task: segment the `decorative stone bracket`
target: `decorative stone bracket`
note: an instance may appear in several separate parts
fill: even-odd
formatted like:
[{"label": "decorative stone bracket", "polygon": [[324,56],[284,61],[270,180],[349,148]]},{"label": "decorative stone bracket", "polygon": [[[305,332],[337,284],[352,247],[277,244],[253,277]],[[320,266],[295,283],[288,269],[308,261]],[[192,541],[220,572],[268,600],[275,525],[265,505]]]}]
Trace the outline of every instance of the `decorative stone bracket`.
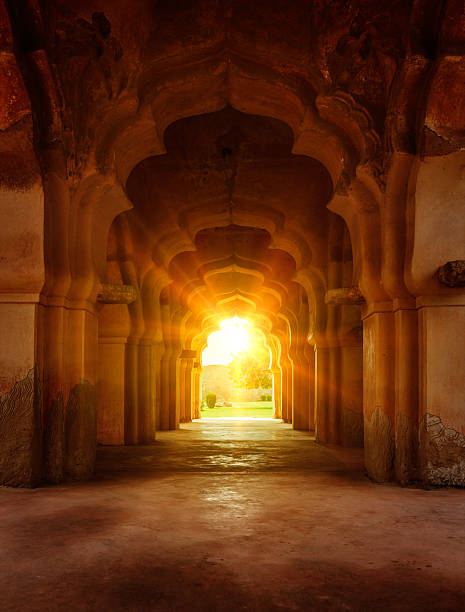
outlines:
[{"label": "decorative stone bracket", "polygon": [[358,286],[347,287],[332,289],[328,290],[325,294],[325,303],[335,305],[360,305],[365,303],[365,300]]},{"label": "decorative stone bracket", "polygon": [[97,301],[106,304],[129,304],[135,301],[137,297],[137,292],[135,286],[130,285],[106,284],[102,284],[97,295]]},{"label": "decorative stone bracket", "polygon": [[461,287],[465,286],[465,260],[456,260],[454,261],[450,261],[438,268],[437,277],[440,283],[449,287]]}]

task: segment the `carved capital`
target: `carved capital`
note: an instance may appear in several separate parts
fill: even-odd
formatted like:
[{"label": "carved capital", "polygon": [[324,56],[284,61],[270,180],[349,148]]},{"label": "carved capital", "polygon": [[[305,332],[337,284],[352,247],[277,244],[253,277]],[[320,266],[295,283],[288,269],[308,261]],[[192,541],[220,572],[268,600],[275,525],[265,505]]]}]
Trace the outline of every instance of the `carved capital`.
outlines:
[{"label": "carved capital", "polygon": [[358,286],[347,287],[332,289],[328,290],[325,294],[325,303],[335,305],[359,305],[364,304],[365,300]]},{"label": "carved capital", "polygon": [[135,301],[137,297],[136,289],[132,285],[102,284],[97,295],[97,301],[106,304],[129,304]]},{"label": "carved capital", "polygon": [[461,287],[465,286],[465,260],[456,260],[454,261],[450,261],[438,268],[437,277],[440,283],[450,287]]}]

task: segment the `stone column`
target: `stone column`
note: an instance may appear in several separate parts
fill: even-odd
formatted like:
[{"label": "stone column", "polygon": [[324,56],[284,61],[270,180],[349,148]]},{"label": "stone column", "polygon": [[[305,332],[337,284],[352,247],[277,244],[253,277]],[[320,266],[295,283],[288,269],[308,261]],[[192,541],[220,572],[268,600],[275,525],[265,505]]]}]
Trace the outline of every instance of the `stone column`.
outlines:
[{"label": "stone column", "polygon": [[282,381],[282,377],[281,368],[276,368],[272,370],[273,397],[273,418],[280,419],[282,418],[282,402],[281,404],[282,396],[282,386],[281,388]]},{"label": "stone column", "polygon": [[185,385],[184,422],[191,422],[192,418],[193,396],[192,398],[193,384],[192,386],[193,378],[193,365],[194,363],[192,358],[188,358],[190,359],[186,359],[185,378]]},{"label": "stone column", "polygon": [[282,399],[282,418],[284,422],[292,422],[293,399],[292,364],[287,356],[282,356],[280,362],[282,378],[281,377]]},{"label": "stone column", "polygon": [[305,430],[309,429],[309,389],[308,362],[305,353],[305,346],[300,341],[295,350],[292,354],[294,391],[292,421],[294,429]]},{"label": "stone column", "polygon": [[68,310],[58,305],[40,306],[39,307],[40,322],[39,326],[42,350],[40,358],[43,382],[43,477],[46,482],[57,484],[63,480],[64,470],[65,434],[64,429],[65,407],[65,399],[67,400],[70,388],[65,371],[65,359],[64,354],[66,323],[68,315]]},{"label": "stone column", "polygon": [[362,332],[359,307],[365,302],[358,287],[349,286],[330,289],[325,293],[325,302],[332,305],[333,321],[331,339],[335,346],[330,349],[330,415],[329,419],[331,432],[328,438],[331,442],[341,444],[345,446],[363,446],[363,365]]},{"label": "stone column", "polygon": [[125,441],[124,401],[125,397],[125,364],[126,338],[118,338],[100,337],[99,342],[99,354],[98,397],[98,425],[97,440],[99,444],[118,445],[124,445]]},{"label": "stone column", "polygon": [[159,430],[161,393],[161,362],[163,350],[163,343],[159,342],[154,342],[152,346],[152,362],[153,382],[154,404],[154,411],[155,431]]},{"label": "stone column", "polygon": [[339,388],[339,441],[343,446],[352,447],[363,447],[363,357],[363,348],[362,343],[363,331],[359,308],[349,304],[341,305],[340,322],[338,335],[340,367],[338,384]]},{"label": "stone column", "polygon": [[138,346],[138,341],[129,337],[126,345],[125,364],[125,414],[124,418],[125,428],[125,444],[130,445],[138,444],[139,440],[139,406],[138,401],[139,397],[138,378],[138,359],[139,355]]},{"label": "stone column", "polygon": [[309,400],[308,409],[308,416],[309,430],[314,432],[315,428],[315,354],[314,347],[307,344],[305,348],[305,352],[306,358],[308,365],[308,383],[309,387],[308,402]]},{"label": "stone column", "polygon": [[374,303],[363,316],[363,372],[364,430],[365,464],[369,476],[376,482],[385,482],[392,479],[394,471],[395,441],[394,421],[395,417],[395,335],[394,316],[391,303]]},{"label": "stone column", "polygon": [[332,346],[328,348],[328,368],[327,391],[328,398],[327,403],[328,407],[327,412],[327,442],[331,444],[340,444],[340,395],[341,385],[340,348],[337,346]]},{"label": "stone column", "polygon": [[201,418],[200,407],[200,395],[201,391],[200,387],[201,367],[200,362],[195,361],[193,365],[193,399],[192,418],[197,419]]},{"label": "stone column", "polygon": [[463,292],[456,295],[432,296],[417,298],[419,325],[419,374],[420,388],[419,399],[420,439],[419,454],[421,479],[428,485],[442,485],[465,486],[465,438],[463,393],[465,376],[465,298]]},{"label": "stone column", "polygon": [[179,354],[179,350],[177,346],[173,346],[170,363],[169,376],[169,391],[170,395],[169,416],[169,429],[178,429],[180,422],[180,403],[178,399],[178,392],[181,378],[179,370],[180,363]]},{"label": "stone column", "polygon": [[65,407],[65,475],[73,479],[88,479],[94,472],[97,435],[97,395],[96,391],[98,344],[98,320],[95,312],[79,308],[68,310],[67,324],[66,343],[64,352],[67,377],[71,384],[68,400]]},{"label": "stone column", "polygon": [[316,438],[319,442],[326,443],[329,441],[328,422],[329,386],[329,349],[320,343],[319,345],[315,345],[315,434]]},{"label": "stone column", "polygon": [[160,430],[170,430],[170,392],[171,386],[170,382],[171,370],[171,356],[170,329],[170,312],[168,303],[161,303],[160,308],[162,320],[164,341],[161,345],[160,374],[160,387],[159,394],[160,398],[159,427]]},{"label": "stone column", "polygon": [[354,343],[340,347],[340,419],[340,428],[339,432],[340,444],[349,447],[363,447],[363,351],[362,342]]},{"label": "stone column", "polygon": [[[97,395],[98,404],[97,415],[97,441],[101,444],[119,445],[125,443],[125,437],[126,347],[127,339],[130,333],[131,325],[128,306],[136,297],[136,292],[133,287],[119,284],[102,286],[97,298],[99,305],[99,349]],[[119,266],[112,270],[107,263],[107,275],[113,273],[117,278],[119,275]]]},{"label": "stone column", "polygon": [[153,360],[152,356],[153,346],[151,341],[142,339],[139,344],[138,351],[138,444],[151,444],[155,439],[155,372],[153,368]]},{"label": "stone column", "polygon": [[180,423],[186,422],[186,380],[187,360],[183,358],[180,358],[177,363],[177,384],[176,393],[177,391],[176,399],[178,408]]},{"label": "stone column", "polygon": [[42,476],[41,455],[41,383],[37,366],[36,345],[37,303],[18,300],[28,298],[20,295],[15,303],[14,298],[1,293],[0,300],[9,300],[0,302],[0,344],[2,348],[0,356],[0,484],[15,486],[35,486]]},{"label": "stone column", "polygon": [[406,484],[418,478],[418,384],[418,318],[415,300],[394,300],[394,315],[396,334],[396,345],[395,362],[396,366],[395,379],[395,444],[396,448],[395,463],[395,472],[396,480],[402,484]]}]

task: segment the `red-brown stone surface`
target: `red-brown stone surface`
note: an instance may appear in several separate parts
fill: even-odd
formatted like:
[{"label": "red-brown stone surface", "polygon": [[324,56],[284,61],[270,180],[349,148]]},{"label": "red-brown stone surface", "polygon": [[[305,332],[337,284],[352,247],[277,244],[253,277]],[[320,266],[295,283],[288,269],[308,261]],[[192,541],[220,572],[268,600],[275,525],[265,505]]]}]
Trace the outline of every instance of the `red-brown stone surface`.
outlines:
[{"label": "red-brown stone surface", "polygon": [[373,484],[362,473],[360,452],[316,445],[307,432],[293,432],[289,425],[264,421],[212,422],[185,426],[178,432],[163,432],[155,446],[106,449],[100,449],[96,481],[25,491],[0,489],[0,582],[4,612],[100,609],[143,611],[155,610],[236,611],[242,609],[261,611],[296,610],[433,610],[460,610],[465,592],[463,533],[464,490],[425,490]]}]

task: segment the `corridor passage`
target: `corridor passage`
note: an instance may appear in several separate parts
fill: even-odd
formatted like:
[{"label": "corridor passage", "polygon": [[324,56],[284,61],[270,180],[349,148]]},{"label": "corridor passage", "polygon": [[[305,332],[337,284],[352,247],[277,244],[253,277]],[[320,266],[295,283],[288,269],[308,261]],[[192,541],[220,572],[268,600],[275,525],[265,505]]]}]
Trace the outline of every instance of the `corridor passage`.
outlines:
[{"label": "corridor passage", "polygon": [[362,450],[318,445],[308,432],[298,432],[280,421],[204,419],[184,426],[178,431],[160,432],[154,445],[99,448],[95,480],[29,490],[0,488],[0,587],[2,612],[96,610],[101,611],[196,610],[200,611],[357,610],[462,610],[465,594],[465,490],[449,489],[433,490],[374,484],[362,472]]}]

